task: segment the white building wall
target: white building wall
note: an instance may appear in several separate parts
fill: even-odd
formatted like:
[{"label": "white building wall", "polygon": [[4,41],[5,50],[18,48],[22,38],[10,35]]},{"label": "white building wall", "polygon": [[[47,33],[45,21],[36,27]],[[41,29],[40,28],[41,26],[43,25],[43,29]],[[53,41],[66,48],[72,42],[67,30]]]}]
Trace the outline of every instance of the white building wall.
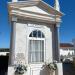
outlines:
[{"label": "white building wall", "polygon": [[72,49],[68,49],[70,48],[66,49],[60,48],[60,55],[67,56],[70,54],[71,55],[75,54],[74,53],[74,50]]},{"label": "white building wall", "polygon": [[[26,28],[27,24],[17,23],[16,24],[16,32],[15,45],[15,59],[16,59],[23,62],[24,64],[25,62],[25,58],[26,46],[27,41],[25,40],[27,40],[26,37]],[[17,54],[21,54],[22,55],[17,55]]]},{"label": "white building wall", "polygon": [[5,56],[10,52],[0,52],[0,56]]}]

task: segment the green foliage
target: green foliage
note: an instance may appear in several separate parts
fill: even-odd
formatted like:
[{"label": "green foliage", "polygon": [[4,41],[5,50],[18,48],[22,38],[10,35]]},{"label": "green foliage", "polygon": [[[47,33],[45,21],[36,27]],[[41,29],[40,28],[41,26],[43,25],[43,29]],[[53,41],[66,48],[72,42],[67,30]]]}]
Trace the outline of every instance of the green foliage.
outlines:
[{"label": "green foliage", "polygon": [[52,62],[50,63],[45,63],[43,66],[43,68],[47,68],[52,72],[56,70],[57,70],[57,64],[56,63],[58,62]]},{"label": "green foliage", "polygon": [[47,65],[50,70],[54,70],[53,71],[57,69],[57,67],[56,63],[51,63],[47,64]]},{"label": "green foliage", "polygon": [[15,74],[24,74],[27,70],[27,66],[20,64],[19,64],[15,66]]}]

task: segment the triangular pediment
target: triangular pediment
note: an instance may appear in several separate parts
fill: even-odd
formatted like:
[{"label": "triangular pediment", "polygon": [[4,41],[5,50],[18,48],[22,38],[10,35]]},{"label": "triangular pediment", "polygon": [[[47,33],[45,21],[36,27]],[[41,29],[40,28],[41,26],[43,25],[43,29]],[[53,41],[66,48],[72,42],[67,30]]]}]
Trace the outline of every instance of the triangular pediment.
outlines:
[{"label": "triangular pediment", "polygon": [[17,8],[20,10],[32,12],[43,14],[45,14],[49,15],[49,14],[62,16],[63,14],[60,12],[56,10],[51,6],[44,2],[45,1],[40,0],[36,1],[38,0],[31,0],[33,1],[29,0],[31,1],[24,1],[14,2],[10,2],[9,5],[11,7],[14,9]]},{"label": "triangular pediment", "polygon": [[20,8],[20,10],[32,12],[36,13],[49,15],[49,13],[48,13],[42,9],[37,6],[32,6],[30,7],[24,7]]}]

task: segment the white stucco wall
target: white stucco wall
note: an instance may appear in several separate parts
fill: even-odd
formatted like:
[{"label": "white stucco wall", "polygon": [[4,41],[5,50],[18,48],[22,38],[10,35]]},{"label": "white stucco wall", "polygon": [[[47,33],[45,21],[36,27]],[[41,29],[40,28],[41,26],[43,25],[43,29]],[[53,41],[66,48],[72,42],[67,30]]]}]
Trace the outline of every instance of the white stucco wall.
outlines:
[{"label": "white stucco wall", "polygon": [[[46,62],[52,62],[52,59],[54,59],[52,58],[52,32],[50,28],[47,27],[42,25],[33,25],[33,24],[29,24],[27,25],[28,24],[16,23],[16,38],[15,38],[15,59],[17,55],[17,53],[22,53],[24,55],[24,59],[26,59],[24,60],[25,62],[24,63],[26,62],[27,63],[28,60],[28,37],[29,37],[29,35],[33,30],[36,30],[36,29],[42,31],[44,33],[45,36],[45,53],[44,56],[45,56],[45,60]],[[19,59],[20,60],[20,59]],[[26,60],[26,61],[25,60]]]},{"label": "white stucco wall", "polygon": [[[15,44],[15,59],[18,53],[22,53],[22,56],[19,57],[19,62],[21,60],[24,64],[26,62],[24,61],[25,59],[26,47],[27,47],[26,43],[27,43],[26,39],[27,41],[26,36],[26,26],[28,25],[24,24],[16,23],[16,31]],[[21,59],[20,59],[20,58],[21,58]],[[23,59],[22,59],[22,58],[23,58]]]}]

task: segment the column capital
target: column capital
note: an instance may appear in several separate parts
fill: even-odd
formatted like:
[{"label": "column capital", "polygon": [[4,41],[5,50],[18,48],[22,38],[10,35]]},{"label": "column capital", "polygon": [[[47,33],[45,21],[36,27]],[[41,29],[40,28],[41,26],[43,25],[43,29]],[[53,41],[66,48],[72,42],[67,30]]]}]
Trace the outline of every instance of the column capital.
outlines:
[{"label": "column capital", "polygon": [[60,27],[60,23],[56,23],[56,27],[59,28]]},{"label": "column capital", "polygon": [[17,22],[17,17],[12,17],[12,21],[15,22]]}]

